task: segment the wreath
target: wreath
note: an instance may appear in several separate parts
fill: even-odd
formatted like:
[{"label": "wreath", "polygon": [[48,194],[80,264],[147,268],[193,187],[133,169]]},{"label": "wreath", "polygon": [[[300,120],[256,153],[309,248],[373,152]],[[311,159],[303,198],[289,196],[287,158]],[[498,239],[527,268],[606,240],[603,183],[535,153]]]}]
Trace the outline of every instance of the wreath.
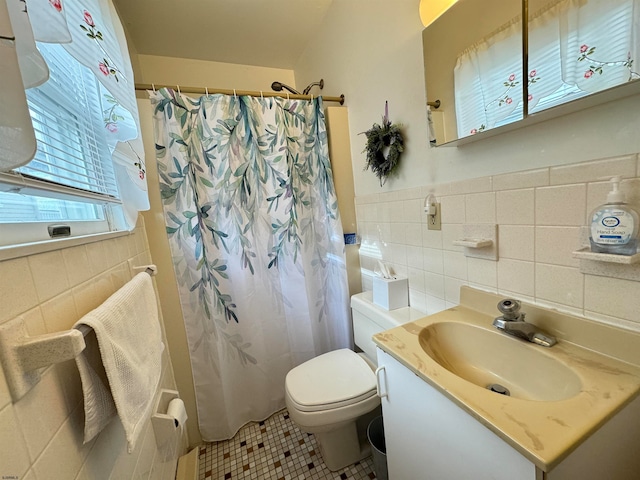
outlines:
[{"label": "wreath", "polygon": [[395,169],[398,166],[401,155],[404,150],[404,142],[400,125],[391,123],[386,114],[381,125],[375,123],[370,130],[363,132],[367,139],[365,150],[366,154],[366,163],[365,170],[371,169],[380,181],[381,186],[385,183],[387,178]]}]

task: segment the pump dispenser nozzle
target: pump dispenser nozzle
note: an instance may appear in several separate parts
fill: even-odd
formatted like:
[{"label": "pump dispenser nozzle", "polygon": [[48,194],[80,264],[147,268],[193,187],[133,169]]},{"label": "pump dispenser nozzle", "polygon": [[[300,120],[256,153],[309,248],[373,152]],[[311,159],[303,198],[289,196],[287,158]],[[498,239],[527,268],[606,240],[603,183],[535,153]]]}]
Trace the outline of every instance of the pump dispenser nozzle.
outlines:
[{"label": "pump dispenser nozzle", "polygon": [[619,187],[621,180],[621,176],[615,176],[611,177],[610,181],[612,185],[612,190],[608,193],[607,198],[607,203],[625,203],[625,196],[624,192],[620,191]]}]

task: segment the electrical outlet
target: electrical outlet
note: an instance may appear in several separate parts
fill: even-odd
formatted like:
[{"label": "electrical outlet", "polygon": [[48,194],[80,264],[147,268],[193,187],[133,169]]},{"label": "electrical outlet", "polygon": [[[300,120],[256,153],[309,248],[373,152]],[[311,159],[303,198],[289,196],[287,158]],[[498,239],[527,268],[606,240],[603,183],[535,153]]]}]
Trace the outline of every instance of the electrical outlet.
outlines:
[{"label": "electrical outlet", "polygon": [[441,212],[440,203],[435,203],[435,210],[435,215],[427,214],[427,218],[428,230],[441,230]]}]

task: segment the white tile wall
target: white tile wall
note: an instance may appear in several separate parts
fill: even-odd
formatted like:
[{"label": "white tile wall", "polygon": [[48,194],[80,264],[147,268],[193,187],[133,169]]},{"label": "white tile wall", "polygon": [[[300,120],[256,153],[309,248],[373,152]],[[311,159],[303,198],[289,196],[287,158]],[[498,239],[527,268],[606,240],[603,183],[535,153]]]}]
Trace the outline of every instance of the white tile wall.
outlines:
[{"label": "white tile wall", "polygon": [[496,194],[493,192],[488,192],[486,193],[482,193],[465,195],[465,223],[496,223]]},{"label": "white tile wall", "polygon": [[467,258],[468,281],[471,284],[481,285],[486,288],[487,287],[495,289],[497,285],[497,262],[490,260],[474,258]]},{"label": "white tile wall", "polygon": [[535,228],[535,260],[540,263],[573,267],[579,268],[579,260],[572,257],[572,252],[580,248],[580,227],[552,227],[539,226]]},{"label": "white tile wall", "polygon": [[492,186],[495,191],[497,191],[530,188],[550,185],[548,168],[541,169],[529,170],[512,173],[503,174],[492,177]]},{"label": "white tile wall", "polygon": [[[120,421],[115,419],[95,440],[83,446],[84,415],[81,386],[75,362],[69,361],[47,368],[40,382],[24,397],[16,403],[12,403],[4,375],[0,368],[0,477],[34,480],[61,479],[174,479],[177,457],[184,453],[187,446],[186,435],[176,435],[174,443],[161,451],[157,448],[150,421],[133,454],[127,454],[127,444]],[[138,265],[151,263],[144,226],[140,216],[140,223],[131,235],[0,262],[0,324],[20,315],[24,317],[30,336],[69,329],[83,315],[96,307],[131,278],[127,262],[130,258]],[[165,348],[161,387],[175,389],[175,381],[168,353]]]},{"label": "white tile wall", "polygon": [[19,258],[2,262],[1,266],[2,270],[0,276],[0,291],[2,296],[3,306],[0,310],[0,323],[4,322],[38,305],[38,299],[34,282],[32,277],[27,258]]},{"label": "white tile wall", "polygon": [[499,224],[499,243],[498,254],[500,259],[508,259],[530,261],[534,261],[535,255],[536,238],[534,234],[536,228],[531,225],[519,225]]},{"label": "white tile wall", "polygon": [[[371,289],[371,257],[381,258],[399,272],[409,275],[410,300],[413,307],[430,314],[458,304],[460,285],[469,285],[584,316],[591,319],[640,330],[639,282],[581,274],[579,261],[570,254],[580,247],[580,231],[587,223],[591,210],[605,201],[610,186],[605,177],[620,175],[624,178],[620,188],[627,193],[627,200],[636,210],[640,210],[640,160],[637,154],[608,159],[486,177],[441,185],[429,185],[416,189],[357,197],[358,229],[362,236],[361,258],[363,289]],[[499,232],[499,261],[494,261],[465,257],[463,248],[453,246],[451,242],[462,237],[462,225],[466,223],[497,223]],[[427,228],[427,217],[422,211],[425,195],[436,192],[442,215],[442,231],[432,231]],[[363,207],[371,211],[385,212],[374,220],[371,215],[362,217]],[[382,237],[379,232],[392,232],[397,228],[403,231]],[[387,244],[383,249],[378,246],[383,242]],[[418,242],[420,228],[422,245]]]},{"label": "white tile wall", "polygon": [[536,215],[536,225],[567,226],[579,226],[584,224],[586,212],[586,184],[572,184],[570,185],[560,185],[549,187],[543,187],[536,189],[535,195]]},{"label": "white tile wall", "polygon": [[535,212],[535,189],[518,189],[516,190],[509,190],[496,192],[497,216],[497,222],[501,225],[533,225],[535,222],[534,212]]}]

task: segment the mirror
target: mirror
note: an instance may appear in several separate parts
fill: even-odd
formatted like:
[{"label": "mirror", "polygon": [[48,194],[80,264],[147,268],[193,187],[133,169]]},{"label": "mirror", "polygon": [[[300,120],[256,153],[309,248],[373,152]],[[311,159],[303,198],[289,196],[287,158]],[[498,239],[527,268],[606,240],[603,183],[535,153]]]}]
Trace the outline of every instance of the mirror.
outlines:
[{"label": "mirror", "polygon": [[[460,0],[423,31],[423,50],[427,99],[431,103],[432,133],[439,145],[482,132],[523,118],[522,107],[522,7],[521,0]],[[497,49],[501,54],[497,58],[492,49]]]},{"label": "mirror", "polygon": [[[426,90],[430,111],[430,141],[434,145],[465,143],[592,106],[639,92],[640,32],[634,30],[634,17],[640,9],[640,0],[460,0],[423,31],[423,46]],[[521,19],[523,10],[528,13],[527,29],[524,36]]]},{"label": "mirror", "polygon": [[528,84],[528,113],[533,114],[640,79],[640,75],[633,70],[637,68],[640,45],[637,18],[640,0],[526,0],[529,6],[527,47],[529,71],[535,73],[536,81]]}]

